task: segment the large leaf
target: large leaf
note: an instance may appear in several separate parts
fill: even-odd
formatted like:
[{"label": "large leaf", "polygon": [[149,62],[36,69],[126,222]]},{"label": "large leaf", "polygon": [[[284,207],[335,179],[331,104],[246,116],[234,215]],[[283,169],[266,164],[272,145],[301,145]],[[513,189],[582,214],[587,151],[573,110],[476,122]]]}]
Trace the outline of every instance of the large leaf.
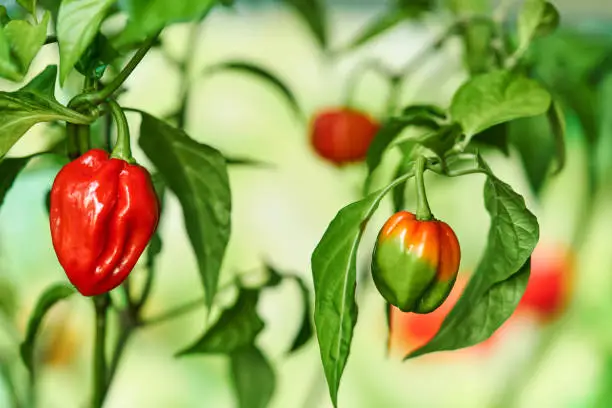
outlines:
[{"label": "large leaf", "polygon": [[517,26],[519,41],[519,49],[527,48],[534,37],[545,35],[554,30],[559,24],[560,17],[558,12],[552,4],[543,0],[525,0],[518,17]]},{"label": "large leaf", "polygon": [[34,369],[34,352],[35,340],[42,321],[48,311],[58,302],[77,292],[72,285],[61,283],[48,287],[39,298],[35,307],[29,318],[25,339],[20,346],[20,355],[26,367],[32,372]]},{"label": "large leaf", "polygon": [[24,157],[20,158],[7,158],[1,161],[0,162],[0,208],[4,201],[6,194],[13,184],[21,170],[23,170],[31,158],[32,157]]},{"label": "large leaf", "polygon": [[117,0],[63,0],[59,10],[57,26],[57,34],[60,50],[60,83],[63,83],[73,68],[75,64],[93,40],[101,24],[109,9]]},{"label": "large leaf", "polygon": [[260,293],[256,290],[246,289],[242,288],[240,293],[236,302],[231,308],[223,311],[219,319],[203,336],[203,337],[184,350],[178,353],[178,355],[199,354],[203,353],[208,354],[224,353],[225,354],[232,353],[252,344],[259,333],[263,330],[264,326],[263,322],[257,313],[257,304]]},{"label": "large leaf", "polygon": [[40,24],[34,25],[24,20],[11,20],[4,28],[4,34],[10,44],[14,54],[17,58],[22,72],[25,73],[29,68],[30,64],[43,45],[46,39],[47,28],[50,17],[50,12],[45,12]]},{"label": "large leaf", "polygon": [[174,192],[182,206],[185,226],[197,260],[200,274],[205,290],[207,305],[212,306],[218,283],[221,265],[230,235],[231,196],[225,159],[218,151],[206,145],[196,142],[180,129],[171,126],[143,112],[139,142],[143,150],[158,170],[169,188]]},{"label": "large leaf", "polygon": [[238,408],[266,408],[273,396],[276,381],[276,377],[273,368],[259,349],[252,344],[231,353],[231,372],[233,383],[238,401]]},{"label": "large leaf", "polygon": [[168,25],[179,22],[196,21],[200,21],[218,1],[215,0],[120,0],[119,4],[121,9],[127,13],[129,18],[128,24],[117,40],[117,45],[123,45],[136,42],[154,34]]},{"label": "large leaf", "polygon": [[540,85],[531,79],[502,70],[498,70],[474,77],[460,87],[453,98],[450,110],[452,119],[460,123],[466,136],[466,145],[475,134],[495,125],[522,117],[534,116],[545,113],[549,108],[551,101],[549,93]]},{"label": "large leaf", "polygon": [[530,269],[529,259],[539,239],[539,228],[536,217],[526,208],[523,198],[495,176],[489,174],[484,190],[485,206],[491,217],[491,223],[486,250],[480,263],[458,302],[445,319],[436,336],[427,344],[409,354],[407,358],[413,357],[437,351],[453,350],[474,345],[487,339],[512,315],[522,296],[527,284]]},{"label": "large leaf", "polygon": [[398,179],[383,189],[375,192],[362,199],[343,208],[331,222],[313,253],[311,260],[315,293],[315,305],[314,320],[322,361],[332,401],[336,407],[340,380],[350,352],[353,330],[357,320],[357,306],[355,298],[356,280],[356,259],[358,246],[367,222],[376,210],[381,200],[389,190],[408,178],[411,174]]},{"label": "large leaf", "polygon": [[311,339],[313,335],[312,314],[309,291],[304,281],[295,275],[294,280],[298,284],[300,291],[303,305],[302,322],[299,330],[293,341],[289,351],[294,352],[298,350],[303,346]]},{"label": "large leaf", "polygon": [[304,114],[296,98],[293,93],[287,85],[275,75],[267,70],[249,62],[237,61],[229,61],[213,65],[207,68],[204,74],[212,74],[225,71],[235,71],[239,73],[243,73],[252,75],[270,85],[282,94],[293,110],[298,118],[303,118]]},{"label": "large leaf", "polygon": [[326,25],[326,12],[323,0],[282,0],[286,3],[294,8],[296,12],[300,15],[305,22],[316,39],[319,45],[322,49],[326,49],[328,44],[328,35]]},{"label": "large leaf", "polygon": [[54,89],[57,66],[49,66],[28,84],[16,92],[0,92],[0,159],[4,156],[13,145],[36,123],[60,120],[76,124],[90,124],[94,119],[62,106],[56,101],[51,90]]}]

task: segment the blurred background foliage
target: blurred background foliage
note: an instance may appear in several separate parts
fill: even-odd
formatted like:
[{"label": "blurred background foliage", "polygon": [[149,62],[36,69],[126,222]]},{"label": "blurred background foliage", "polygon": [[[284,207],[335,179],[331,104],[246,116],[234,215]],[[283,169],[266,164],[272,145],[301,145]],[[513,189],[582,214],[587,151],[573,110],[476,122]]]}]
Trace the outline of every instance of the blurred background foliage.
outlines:
[{"label": "blurred background foliage", "polygon": [[[540,265],[531,274],[558,273],[568,282],[568,301],[554,317],[521,316],[511,320],[484,346],[451,353],[439,353],[402,363],[400,358],[386,357],[386,327],[383,303],[370,285],[360,296],[360,319],[340,394],[341,405],[354,408],[451,407],[606,407],[612,405],[612,295],[612,255],[609,250],[612,224],[612,118],[607,107],[612,99],[612,33],[609,28],[612,12],[607,0],[557,0],[562,22],[558,33],[538,41],[529,53],[530,69],[561,99],[567,122],[567,165],[559,176],[549,177],[555,149],[546,123],[534,118],[513,122],[509,129],[496,129],[510,141],[507,156],[495,149],[485,152],[496,173],[525,197],[541,224]],[[275,1],[242,0],[233,8],[215,10],[205,21],[194,46],[189,44],[190,24],[177,24],[164,31],[159,42],[129,79],[120,104],[164,117],[178,110],[183,83],[177,63],[192,53],[185,130],[193,137],[235,157],[247,157],[273,165],[261,168],[231,167],[230,174],[234,202],[232,235],[221,278],[228,281],[238,274],[257,279],[265,261],[281,270],[295,272],[310,282],[310,255],[330,220],[341,207],[360,197],[364,165],[337,168],[317,158],[308,143],[309,120],[295,116],[279,91],[240,72],[223,72],[203,77],[204,69],[227,60],[242,60],[267,68],[286,83],[309,119],[318,110],[343,103],[349,82],[355,106],[382,117],[389,84],[374,73],[366,73],[357,83],[348,81],[358,64],[375,58],[390,67],[402,67],[445,29],[449,16],[411,8],[416,2],[398,2],[419,20],[407,20],[363,46],[332,60],[317,48],[317,39],[293,10]],[[227,359],[207,356],[176,359],[173,354],[193,342],[205,325],[205,312],[198,310],[179,319],[139,331],[131,342],[108,399],[107,407],[234,407]],[[19,359],[15,341],[20,339],[36,298],[47,285],[65,278],[53,252],[44,201],[52,180],[62,163],[46,158],[31,162],[7,195],[0,211],[0,365]],[[294,301],[300,288],[288,282],[265,292],[260,307],[267,327],[259,343],[277,369],[277,387],[271,406],[310,408],[330,406],[315,341],[288,359],[284,355],[301,323],[301,305]],[[76,407],[88,397],[92,307],[85,299],[75,297],[54,309],[45,323],[38,352],[43,365],[39,387],[42,407]],[[433,176],[427,180],[432,210],[454,228],[462,245],[461,273],[467,277],[475,267],[485,243],[488,218],[481,202],[482,176],[443,179]],[[179,203],[170,194],[160,230],[164,241],[154,293],[146,314],[153,315],[201,296],[195,261],[184,233]],[[399,103],[436,103],[446,107],[455,89],[467,78],[460,41],[455,39],[418,64],[403,86]],[[391,2],[368,0],[328,1],[327,14],[330,50],[342,49],[368,24],[386,13]],[[49,125],[37,125],[10,151],[9,156],[23,156],[46,147],[61,130]],[[375,233],[393,209],[387,201],[367,231],[360,257],[366,270]],[[28,78],[58,58],[56,45],[49,45],[34,60]],[[56,95],[62,101],[81,84],[75,71]],[[10,382],[0,383],[0,406],[9,407]],[[382,180],[394,172],[392,153],[376,176]],[[23,366],[11,380],[18,389],[28,383]],[[146,158],[134,143],[136,158],[146,165]],[[129,115],[133,133],[138,129],[138,117]],[[0,89],[15,89],[17,85],[1,80]],[[132,276],[142,280],[142,270],[136,268]]]}]

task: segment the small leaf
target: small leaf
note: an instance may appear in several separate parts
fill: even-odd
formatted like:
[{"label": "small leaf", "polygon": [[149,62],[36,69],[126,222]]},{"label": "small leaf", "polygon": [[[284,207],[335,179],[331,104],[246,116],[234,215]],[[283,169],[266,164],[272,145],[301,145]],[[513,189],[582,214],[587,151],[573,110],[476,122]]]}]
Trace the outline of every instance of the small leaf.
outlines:
[{"label": "small leaf", "polygon": [[20,355],[25,365],[31,373],[34,369],[34,352],[35,340],[42,321],[48,311],[58,302],[65,299],[77,291],[72,286],[64,283],[60,283],[51,286],[45,290],[39,298],[35,307],[29,318],[25,340],[20,344]]},{"label": "small leaf", "polygon": [[230,235],[231,223],[230,217],[231,207],[231,195],[225,159],[218,151],[206,145],[196,142],[181,130],[173,127],[141,111],[142,118],[139,142],[141,147],[162,176],[167,186],[174,192],[182,206],[186,230],[197,259],[199,271],[204,287],[208,307],[212,306],[218,283],[221,265]]},{"label": "small leaf", "polygon": [[557,159],[557,166],[552,174],[557,174],[565,167],[566,151],[565,145],[566,123],[564,114],[560,105],[557,101],[553,100],[549,109],[547,112],[547,116],[554,139]]},{"label": "small leaf", "polygon": [[265,168],[273,168],[275,165],[256,159],[236,157],[229,157],[225,154],[226,162],[228,166],[245,166]]},{"label": "small leaf", "polygon": [[65,107],[57,102],[50,91],[54,89],[57,66],[48,66],[43,72],[36,77],[28,84],[16,92],[0,92],[0,110],[2,114],[0,118],[0,159],[4,156],[15,143],[36,123],[60,120],[76,124],[90,124],[94,119]]},{"label": "small leaf", "polygon": [[397,10],[393,9],[384,13],[366,25],[349,44],[344,47],[345,51],[353,50],[367,43],[385,33],[395,27],[401,22],[406,20],[407,15]]},{"label": "small leaf", "polygon": [[302,323],[289,351],[291,353],[297,351],[309,341],[313,336],[312,314],[309,291],[305,283],[301,278],[294,276],[293,278],[298,285],[300,290],[303,306]]},{"label": "small leaf", "polygon": [[264,408],[268,407],[274,392],[276,381],[276,377],[273,369],[261,351],[255,345],[248,345],[231,353],[231,372],[233,383],[238,401],[238,408]]},{"label": "small leaf", "polygon": [[551,3],[543,0],[525,0],[518,16],[517,27],[519,39],[519,48],[523,49],[528,47],[530,42],[536,37],[546,35],[555,30],[559,24],[560,18],[558,11]]},{"label": "small leaf", "polygon": [[[526,208],[523,198],[495,176],[489,174],[484,190],[485,206],[491,217],[491,223],[486,250],[480,263],[461,297],[443,322],[439,331],[431,341],[406,357],[410,358],[437,351],[452,350],[472,346],[489,338],[513,313],[525,290],[529,276],[530,266],[530,257],[538,241],[539,235],[539,228],[536,217]],[[481,167],[488,168],[481,159]]]},{"label": "small leaf", "polygon": [[62,85],[81,56],[87,49],[94,39],[102,22],[111,6],[117,1],[115,0],[63,0],[60,6],[57,25],[57,33],[60,52],[60,82]]},{"label": "small leaf", "polygon": [[36,5],[37,1],[35,0],[17,0],[18,3],[32,15],[36,15]]},{"label": "small leaf", "polygon": [[0,276],[0,313],[3,314],[11,320],[15,317],[15,315],[18,310],[18,303],[17,292],[14,284],[8,278],[4,276]]},{"label": "small leaf", "polygon": [[341,209],[328,227],[312,255],[311,261],[315,293],[315,304],[314,321],[322,360],[332,402],[337,407],[337,396],[341,377],[350,353],[353,331],[357,318],[357,306],[355,298],[356,278],[356,259],[359,243],[366,225],[387,192],[409,177],[410,175],[397,179],[385,188],[370,195]]},{"label": "small leaf", "polygon": [[128,14],[129,20],[124,30],[115,41],[115,46],[121,46],[134,43],[143,40],[159,31],[168,25],[179,22],[198,21],[202,20],[217,2],[216,0],[124,0],[119,2],[120,8]]},{"label": "small leaf", "polygon": [[523,76],[516,75],[507,71],[500,70],[476,76],[461,86],[454,96],[450,108],[452,119],[462,125],[466,138],[466,145],[473,136],[494,125],[522,117],[536,116],[547,111],[551,102],[550,94],[540,85],[536,82]]},{"label": "small leaf", "polygon": [[17,82],[22,80],[23,76],[20,72],[19,68],[15,64],[12,60],[9,40],[7,39],[3,29],[0,26],[0,77],[1,77]]},{"label": "small leaf", "polygon": [[252,344],[259,333],[263,330],[264,326],[263,322],[257,313],[257,305],[259,294],[258,290],[253,290],[242,288],[235,304],[230,308],[223,311],[218,321],[204,334],[202,338],[184,350],[178,353],[178,356],[193,354],[209,354],[222,353],[226,354],[234,352]]},{"label": "small leaf", "polygon": [[25,167],[28,163],[32,157],[23,157],[21,158],[7,158],[1,161],[0,162],[0,208],[4,201],[6,194],[13,184],[16,179],[18,175]]},{"label": "small leaf", "polygon": [[22,73],[27,72],[32,61],[44,44],[46,38],[47,28],[50,17],[50,12],[45,12],[42,21],[37,25],[33,25],[24,20],[11,20],[4,28],[4,35],[10,44],[13,51],[19,62]]},{"label": "small leaf", "polygon": [[274,88],[282,94],[298,118],[303,118],[304,114],[295,96],[288,86],[274,74],[263,68],[251,63],[239,61],[229,61],[213,65],[207,68],[204,72],[204,74],[209,75],[225,71],[235,71],[239,73],[249,74],[263,81]]},{"label": "small leaf", "polygon": [[287,4],[293,7],[296,11],[306,23],[322,49],[326,49],[328,44],[328,35],[326,25],[326,11],[322,0],[282,0]]}]

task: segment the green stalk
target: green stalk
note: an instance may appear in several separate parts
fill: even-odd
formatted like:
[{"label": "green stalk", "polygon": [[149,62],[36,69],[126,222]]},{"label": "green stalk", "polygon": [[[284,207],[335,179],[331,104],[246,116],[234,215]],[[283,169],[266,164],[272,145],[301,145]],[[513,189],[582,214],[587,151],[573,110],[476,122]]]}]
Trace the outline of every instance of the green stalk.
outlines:
[{"label": "green stalk", "polygon": [[416,161],[415,166],[415,178],[417,198],[417,209],[416,216],[417,220],[424,221],[428,221],[434,218],[431,212],[427,198],[426,193],[424,181],[424,173],[427,161],[426,157],[422,156],[419,156]]},{"label": "green stalk", "polygon": [[105,396],[107,369],[105,351],[107,312],[110,302],[110,298],[107,293],[103,295],[95,296],[93,300],[95,308],[95,337],[93,361],[93,387],[92,408],[101,408],[103,404]]},{"label": "green stalk", "polygon": [[117,142],[111,153],[110,157],[124,160],[130,163],[134,163],[135,161],[132,156],[130,144],[130,138],[128,122],[124,112],[117,102],[113,100],[108,100],[108,106],[111,114],[115,122],[117,129]]}]

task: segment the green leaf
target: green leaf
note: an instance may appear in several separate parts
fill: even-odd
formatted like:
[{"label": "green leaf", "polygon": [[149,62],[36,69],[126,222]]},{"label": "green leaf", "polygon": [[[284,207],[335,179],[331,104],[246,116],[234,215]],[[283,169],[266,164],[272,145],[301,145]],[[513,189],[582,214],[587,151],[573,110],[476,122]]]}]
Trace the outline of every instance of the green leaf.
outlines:
[{"label": "green leaf", "polygon": [[294,276],[293,278],[298,285],[300,290],[303,306],[302,323],[289,351],[291,353],[297,351],[309,341],[314,335],[311,317],[312,313],[311,308],[309,291],[305,283],[301,278]]},{"label": "green leaf", "polygon": [[458,122],[462,125],[466,138],[465,145],[476,134],[494,125],[522,117],[536,116],[545,113],[549,108],[551,101],[549,93],[537,82],[523,76],[517,75],[507,71],[499,70],[473,77],[460,87],[454,96],[451,105],[450,111],[453,120]]},{"label": "green leaf", "polygon": [[326,25],[326,12],[323,0],[282,0],[287,4],[291,6],[305,22],[316,39],[319,45],[322,49],[326,49],[328,45],[328,35]]},{"label": "green leaf", "polygon": [[95,38],[101,24],[109,9],[117,0],[63,0],[59,10],[57,26],[57,34],[60,51],[60,82],[62,85],[77,62]]},{"label": "green leaf", "polygon": [[478,147],[480,146],[498,148],[505,156],[509,156],[509,138],[508,134],[509,123],[500,123],[484,130],[476,135],[471,139],[471,143]]},{"label": "green leaf", "polygon": [[97,79],[101,79],[105,72],[107,67],[121,55],[114,49],[109,39],[105,36],[98,32],[91,44],[87,47],[74,67],[82,75]]},{"label": "green leaf", "polygon": [[[523,198],[495,176],[489,173],[484,190],[485,206],[491,217],[491,223],[486,250],[480,263],[458,302],[445,319],[439,331],[431,341],[406,357],[410,358],[437,351],[452,350],[472,346],[487,339],[512,315],[524,292],[529,277],[530,265],[530,257],[538,241],[539,235],[539,228],[536,217],[526,208]],[[486,167],[483,161],[480,166]]]},{"label": "green leaf", "polygon": [[142,40],[156,33],[168,25],[179,22],[198,21],[202,20],[217,2],[217,0],[183,0],[179,1],[173,0],[121,0],[119,3],[120,8],[128,14],[129,20],[124,30],[116,40],[115,45],[120,46],[134,43]]},{"label": "green leaf", "polygon": [[281,93],[298,118],[304,118],[304,114],[295,96],[288,86],[274,74],[263,68],[251,63],[239,61],[229,61],[213,65],[207,68],[204,72],[206,75],[210,75],[225,71],[235,71],[239,73],[249,74],[263,81]]},{"label": "green leaf", "polygon": [[553,4],[543,0],[525,0],[519,14],[517,22],[517,26],[519,41],[519,49],[524,49],[528,47],[530,42],[535,38],[539,36],[543,36],[555,30],[559,24],[560,18],[559,14]]},{"label": "green leaf", "polygon": [[25,339],[20,346],[20,355],[25,365],[31,373],[34,369],[34,352],[35,340],[43,319],[48,311],[58,302],[65,299],[77,291],[70,284],[60,283],[48,287],[39,298],[35,307],[29,318]]},{"label": "green leaf", "polygon": [[34,15],[36,14],[36,5],[37,1],[35,0],[17,0],[18,3],[31,14]]},{"label": "green leaf", "polygon": [[35,26],[24,20],[11,20],[4,28],[4,34],[6,38],[11,45],[11,48],[19,63],[22,73],[27,72],[32,61],[44,44],[46,39],[47,29],[50,17],[50,13],[46,11],[41,22]]},{"label": "green leaf", "polygon": [[268,278],[265,284],[265,286],[270,287],[276,287],[281,284],[283,279],[283,275],[277,270],[273,267],[269,265],[266,265],[266,270],[268,274]]},{"label": "green leaf", "polygon": [[0,276],[0,312],[11,320],[15,317],[15,315],[18,310],[18,303],[17,292],[15,286],[11,280],[4,276]]},{"label": "green leaf", "polygon": [[0,159],[4,156],[15,143],[34,125],[40,122],[46,122],[59,120],[77,124],[90,124],[94,119],[67,108],[57,102],[53,96],[53,92],[57,70],[57,66],[49,66],[24,87],[14,92],[0,92],[0,140]]},{"label": "green leaf", "polygon": [[393,9],[384,13],[377,18],[367,24],[347,46],[343,47],[344,52],[355,49],[363,45],[385,33],[395,27],[401,22],[406,20],[407,16],[400,11]]},{"label": "green leaf", "polygon": [[218,283],[221,265],[230,235],[231,194],[225,160],[221,154],[213,148],[195,141],[181,130],[171,126],[141,111],[142,117],[139,142],[141,147],[162,176],[166,184],[174,193],[182,206],[186,230],[198,262],[198,267],[205,291],[207,306],[212,306]]},{"label": "green leaf", "polygon": [[321,357],[333,404],[337,407],[337,396],[341,377],[347,361],[351,346],[353,330],[357,320],[357,306],[355,298],[357,249],[366,225],[387,192],[412,175],[410,174],[396,180],[383,189],[375,192],[362,199],[343,208],[331,222],[313,253],[311,259],[315,293],[315,306],[314,319]]},{"label": "green leaf", "polygon": [[20,158],[7,158],[1,161],[0,162],[0,208],[4,201],[6,194],[13,184],[16,179],[18,175],[25,167],[28,163],[31,157],[24,157]]},{"label": "green leaf", "polygon": [[19,69],[11,59],[11,53],[9,40],[7,39],[3,29],[0,27],[0,77],[1,77],[17,82],[22,80],[23,75],[19,71]]},{"label": "green leaf", "polygon": [[268,407],[274,392],[276,381],[276,377],[273,369],[270,364],[260,350],[255,345],[250,345],[235,351],[231,353],[231,374],[234,387],[238,401],[238,408],[264,408]]},{"label": "green leaf", "polygon": [[226,162],[228,166],[246,166],[264,168],[273,168],[275,165],[256,159],[247,158],[241,157],[229,157],[225,154]]},{"label": "green leaf", "polygon": [[557,101],[553,100],[549,109],[547,112],[547,116],[555,142],[555,148],[557,160],[557,165],[553,173],[553,174],[557,174],[564,168],[566,156],[565,142],[566,126],[565,117],[561,107]]},{"label": "green leaf", "polygon": [[211,354],[222,353],[226,354],[234,352],[252,344],[257,336],[264,329],[264,323],[257,313],[257,304],[260,293],[256,290],[242,288],[235,304],[230,308],[223,311],[219,319],[203,336],[203,337],[184,350],[178,353],[178,356],[193,354]]}]

